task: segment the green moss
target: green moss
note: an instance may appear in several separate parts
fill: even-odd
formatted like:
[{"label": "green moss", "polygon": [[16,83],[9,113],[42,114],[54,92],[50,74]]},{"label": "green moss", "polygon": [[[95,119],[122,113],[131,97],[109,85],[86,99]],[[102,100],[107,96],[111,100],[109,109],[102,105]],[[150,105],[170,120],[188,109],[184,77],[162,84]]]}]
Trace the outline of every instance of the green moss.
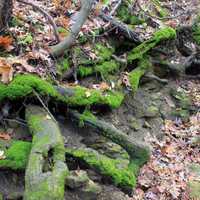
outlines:
[{"label": "green moss", "polygon": [[137,169],[136,164],[135,166],[132,162],[129,166],[122,168],[119,167],[122,160],[112,159],[106,156],[102,155],[95,151],[91,149],[85,150],[87,149],[66,149],[66,153],[76,158],[84,161],[91,167],[95,169],[100,173],[103,175],[110,177],[115,185],[124,188],[122,189],[132,190],[134,186],[135,188],[136,182],[135,173]]},{"label": "green moss", "polygon": [[133,92],[137,91],[138,87],[139,87],[139,83],[141,78],[145,73],[149,68],[150,70],[151,64],[148,57],[146,56],[144,57],[143,58],[139,60],[138,67],[133,70],[129,73],[129,81],[131,85],[131,87],[133,91]]},{"label": "green moss", "polygon": [[29,45],[33,43],[33,38],[31,34],[29,32],[28,34],[18,39],[18,44],[21,44],[27,46],[25,45]]},{"label": "green moss", "polygon": [[93,113],[90,113],[92,112],[86,109],[81,115],[80,117],[79,126],[82,127],[84,126],[84,121],[89,119],[92,120],[96,120],[95,114],[94,116]]},{"label": "green moss", "polygon": [[93,74],[94,73],[94,69],[91,67],[79,66],[78,73],[79,76],[82,77],[86,77]]},{"label": "green moss", "polygon": [[197,24],[194,24],[192,28],[192,31],[193,39],[199,46],[200,44],[200,26],[197,22]]},{"label": "green moss", "polygon": [[101,62],[105,61],[110,60],[111,57],[114,52],[114,49],[113,48],[109,48],[102,45],[103,44],[98,43],[97,45],[96,43],[95,49],[95,53],[99,59],[99,62]]},{"label": "green moss", "polygon": [[138,25],[144,23],[145,21],[140,19],[136,16],[134,16],[131,12],[129,8],[129,3],[125,1],[126,2],[123,2],[117,11],[117,17],[120,18],[121,21],[127,24],[136,25]]},{"label": "green moss", "polygon": [[60,76],[61,75],[65,72],[70,68],[70,66],[68,58],[61,58],[63,59],[59,59],[56,64],[57,72]]},{"label": "green moss", "polygon": [[132,62],[134,60],[138,59],[142,59],[145,54],[159,43],[164,40],[174,39],[176,36],[176,32],[173,28],[169,27],[166,27],[154,33],[154,34],[151,39],[148,40],[144,42],[132,50],[128,55],[128,62]]},{"label": "green moss", "polygon": [[0,148],[4,150],[6,158],[2,160],[0,160],[0,168],[9,168],[15,170],[25,169],[27,164],[28,158],[31,148],[31,143],[22,141],[12,141],[8,149],[3,147],[3,149],[1,145],[0,144]]},{"label": "green moss", "polygon": [[12,100],[25,97],[25,96],[30,95],[32,94],[33,90],[35,90],[41,95],[50,96],[69,105],[70,106],[86,106],[96,104],[103,105],[107,105],[113,108],[116,108],[120,106],[123,100],[124,96],[123,94],[119,92],[109,91],[105,93],[104,92],[85,88],[86,87],[77,86],[69,88],[73,91],[73,95],[66,96],[62,96],[51,84],[46,81],[43,80],[36,76],[32,75],[18,75],[10,84],[6,86],[7,85],[0,84],[0,101],[7,99],[11,99]]},{"label": "green moss", "polygon": [[59,31],[57,32],[63,35],[63,36],[67,36],[69,33],[69,31],[62,27],[58,27],[57,31]]},{"label": "green moss", "polygon": [[77,86],[75,87],[73,87],[74,93],[74,95],[68,98],[67,101],[69,105],[74,105],[78,106],[79,105],[81,106],[86,105],[84,106],[96,104],[108,105],[112,108],[116,108],[120,106],[124,98],[124,96],[122,93],[118,92],[109,91],[105,93],[99,90],[88,89],[83,87]]},{"label": "green moss", "polygon": [[111,61],[107,61],[95,66],[95,71],[100,73],[102,77],[106,78],[110,72],[111,73],[116,72],[119,68],[120,67],[119,63],[118,63],[114,60],[109,60]]},{"label": "green moss", "polygon": [[168,15],[168,11],[166,9],[162,8],[162,6],[159,0],[151,0],[154,5],[155,6],[157,11],[161,17],[166,17]]}]

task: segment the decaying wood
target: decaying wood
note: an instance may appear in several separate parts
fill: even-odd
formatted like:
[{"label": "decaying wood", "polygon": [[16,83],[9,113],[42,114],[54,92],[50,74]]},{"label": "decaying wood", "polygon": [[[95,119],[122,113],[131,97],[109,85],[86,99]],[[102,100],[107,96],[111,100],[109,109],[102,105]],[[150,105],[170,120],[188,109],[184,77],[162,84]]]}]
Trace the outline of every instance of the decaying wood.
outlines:
[{"label": "decaying wood", "polygon": [[29,125],[30,130],[33,135],[33,140],[31,152],[29,158],[28,165],[26,170],[25,181],[25,191],[24,200],[34,200],[38,199],[43,200],[64,200],[64,190],[65,180],[68,173],[68,169],[65,163],[65,152],[63,139],[57,124],[48,114],[45,110],[37,106],[28,106],[26,110],[26,118]]}]

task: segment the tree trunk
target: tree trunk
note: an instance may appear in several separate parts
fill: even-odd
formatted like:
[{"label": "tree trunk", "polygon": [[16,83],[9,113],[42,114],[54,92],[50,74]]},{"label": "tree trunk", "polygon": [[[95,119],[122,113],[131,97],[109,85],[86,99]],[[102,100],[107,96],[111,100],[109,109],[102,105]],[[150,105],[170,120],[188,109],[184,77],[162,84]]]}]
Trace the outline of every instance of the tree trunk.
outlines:
[{"label": "tree trunk", "polygon": [[0,0],[0,31],[4,29],[8,23],[11,17],[13,5],[13,1],[11,0]]}]

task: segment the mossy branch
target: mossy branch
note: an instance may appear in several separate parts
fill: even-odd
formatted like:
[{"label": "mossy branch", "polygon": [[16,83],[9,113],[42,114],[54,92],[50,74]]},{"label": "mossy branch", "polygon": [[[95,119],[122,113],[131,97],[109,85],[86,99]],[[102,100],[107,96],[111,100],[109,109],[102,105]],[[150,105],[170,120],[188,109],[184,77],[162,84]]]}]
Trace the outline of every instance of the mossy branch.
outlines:
[{"label": "mossy branch", "polygon": [[139,168],[137,164],[135,164],[133,160],[128,164],[123,164],[123,160],[117,159],[113,159],[101,154],[94,150],[89,148],[87,149],[79,149],[81,148],[76,149],[72,149],[66,148],[66,154],[67,156],[71,156],[77,159],[85,162],[90,167],[98,172],[104,176],[111,178],[112,182],[117,186],[121,188],[127,192],[132,192],[132,190],[135,186],[136,184],[136,180],[135,176],[137,173]]},{"label": "mossy branch", "polygon": [[159,43],[164,40],[175,39],[176,37],[176,32],[173,28],[169,27],[166,27],[154,33],[154,34],[151,39],[148,40],[144,42],[135,48],[130,52],[129,51],[128,58],[128,62],[130,63],[134,60],[138,59],[142,59],[145,54],[153,48]]},{"label": "mossy branch", "polygon": [[30,130],[33,135],[32,149],[31,150],[25,176],[25,189],[24,200],[34,200],[38,199],[43,200],[49,199],[50,200],[64,200],[64,192],[65,180],[68,173],[68,169],[65,163],[65,152],[63,139],[57,124],[48,114],[45,110],[37,106],[28,106],[26,110],[26,117]]},{"label": "mossy branch", "polygon": [[79,86],[68,87],[54,86],[48,82],[36,76],[32,75],[19,75],[8,85],[0,84],[0,101],[7,99],[14,100],[28,96],[32,95],[34,90],[38,92],[41,95],[52,97],[56,101],[65,103],[66,105],[74,107],[75,106],[79,106],[100,105],[106,105],[112,108],[116,108],[120,106],[124,98],[123,94],[119,92],[107,91],[109,92],[104,92],[83,87]]}]

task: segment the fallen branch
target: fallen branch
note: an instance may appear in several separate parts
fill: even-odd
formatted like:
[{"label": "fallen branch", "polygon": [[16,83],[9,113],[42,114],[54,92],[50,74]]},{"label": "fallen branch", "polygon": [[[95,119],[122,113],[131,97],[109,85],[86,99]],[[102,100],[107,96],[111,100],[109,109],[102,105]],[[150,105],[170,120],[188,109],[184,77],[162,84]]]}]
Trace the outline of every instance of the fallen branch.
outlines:
[{"label": "fallen branch", "polygon": [[76,39],[83,25],[87,19],[89,15],[94,0],[82,0],[81,3],[81,9],[78,13],[76,17],[76,20],[74,24],[72,25],[71,30],[69,36],[66,37],[63,41],[56,45],[51,47],[51,52],[50,52],[52,56],[56,57],[62,55],[64,51],[68,49],[68,48],[72,46]]},{"label": "fallen branch", "polygon": [[30,75],[20,75],[16,76],[14,80],[8,85],[0,84],[0,102],[7,99],[14,100],[28,96],[31,96],[35,90],[39,94],[42,96],[48,96],[54,99],[55,101],[64,103],[68,106],[78,106],[101,105],[106,105],[112,108],[116,108],[120,106],[124,98],[123,94],[119,92],[110,91],[104,92],[99,90],[91,89],[79,86],[65,87],[59,86],[54,86],[48,82],[36,76],[28,74]]},{"label": "fallen branch", "polygon": [[18,2],[31,6],[40,12],[47,18],[53,29],[55,37],[58,43],[59,42],[60,42],[59,34],[57,30],[58,30],[56,25],[53,19],[49,14],[48,12],[47,12],[42,8],[38,5],[37,4],[36,2],[31,2],[23,0],[17,0]]},{"label": "fallen branch", "polygon": [[113,26],[117,28],[126,38],[136,43],[137,43],[137,44],[142,42],[137,33],[133,31],[125,24],[117,20],[110,15],[105,14],[102,10],[99,15],[99,17],[103,19],[104,21],[108,22]]},{"label": "fallen branch", "polygon": [[38,199],[43,200],[64,200],[64,190],[65,180],[69,171],[65,162],[65,151],[63,139],[57,124],[48,114],[45,110],[37,106],[28,106],[26,110],[26,117],[30,130],[33,135],[33,141],[32,148],[30,154],[25,176],[25,189],[24,200],[34,200]]}]

